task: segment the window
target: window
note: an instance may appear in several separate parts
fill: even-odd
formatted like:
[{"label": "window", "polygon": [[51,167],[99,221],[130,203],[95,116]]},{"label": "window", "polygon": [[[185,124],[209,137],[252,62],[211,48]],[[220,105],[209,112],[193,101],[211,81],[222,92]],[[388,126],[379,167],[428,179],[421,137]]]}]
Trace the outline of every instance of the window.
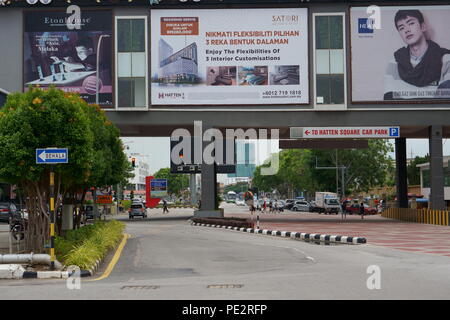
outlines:
[{"label": "window", "polygon": [[116,32],[117,36],[116,47],[116,107],[122,109],[148,108],[148,92],[147,88],[148,68],[147,63],[148,59],[147,54],[147,17],[116,17]]},{"label": "window", "polygon": [[315,35],[314,40],[315,99],[315,105],[341,106],[345,104],[346,98],[345,56],[344,27],[344,14],[314,14],[314,30]]}]

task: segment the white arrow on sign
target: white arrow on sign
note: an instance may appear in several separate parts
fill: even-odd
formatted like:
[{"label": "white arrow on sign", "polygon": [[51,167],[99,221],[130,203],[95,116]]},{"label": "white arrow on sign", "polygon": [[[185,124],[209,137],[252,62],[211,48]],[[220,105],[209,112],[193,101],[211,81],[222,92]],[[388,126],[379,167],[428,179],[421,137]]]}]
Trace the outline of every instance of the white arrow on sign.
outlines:
[{"label": "white arrow on sign", "polygon": [[46,155],[45,151],[43,152],[39,155],[39,158],[43,161],[47,160],[46,159]]}]

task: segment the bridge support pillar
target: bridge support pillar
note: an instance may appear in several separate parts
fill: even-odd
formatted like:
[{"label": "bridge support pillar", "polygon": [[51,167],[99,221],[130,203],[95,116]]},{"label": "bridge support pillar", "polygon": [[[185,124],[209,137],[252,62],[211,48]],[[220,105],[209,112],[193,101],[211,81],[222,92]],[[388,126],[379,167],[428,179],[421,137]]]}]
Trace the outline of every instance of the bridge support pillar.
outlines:
[{"label": "bridge support pillar", "polygon": [[398,207],[403,208],[408,208],[408,199],[407,192],[408,194],[407,171],[407,157],[406,142],[406,138],[396,138],[395,141],[395,146],[396,168],[396,192]]},{"label": "bridge support pillar", "polygon": [[430,203],[429,208],[436,210],[445,210],[446,208],[445,200],[444,195],[444,182],[443,159],[442,133],[443,129],[442,126],[429,126],[429,142],[430,164],[430,187],[431,193],[429,199]]}]

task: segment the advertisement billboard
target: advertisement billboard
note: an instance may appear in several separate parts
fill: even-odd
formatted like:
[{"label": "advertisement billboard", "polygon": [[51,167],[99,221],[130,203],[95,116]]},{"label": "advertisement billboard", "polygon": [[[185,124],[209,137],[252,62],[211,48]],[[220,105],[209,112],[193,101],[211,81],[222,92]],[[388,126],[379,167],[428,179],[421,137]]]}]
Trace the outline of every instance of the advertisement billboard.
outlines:
[{"label": "advertisement billboard", "polygon": [[305,104],[309,103],[308,90],[308,23],[307,8],[288,8],[284,9],[235,9],[213,10],[151,10],[151,49],[152,55],[151,66],[152,82],[151,95],[152,105],[174,105],[261,104]]},{"label": "advertisement billboard", "polygon": [[431,102],[450,100],[450,38],[448,34],[450,27],[450,6],[382,6],[378,15],[366,13],[367,7],[351,7],[351,46],[352,68],[352,102]]},{"label": "advertisement billboard", "polygon": [[153,179],[151,180],[150,181],[150,192],[151,198],[162,198],[167,196],[168,195],[167,188],[167,179]]},{"label": "advertisement billboard", "polygon": [[[111,57],[112,31],[112,12],[101,10],[92,11],[82,10],[80,18],[80,29],[69,29],[67,25],[68,16],[65,11],[24,11],[24,89],[27,90],[29,86],[38,86],[42,88],[48,88],[52,85],[67,92],[76,92],[89,103],[96,103],[97,94],[99,105],[103,107],[112,107],[112,61]],[[97,85],[97,76],[99,80]]]}]

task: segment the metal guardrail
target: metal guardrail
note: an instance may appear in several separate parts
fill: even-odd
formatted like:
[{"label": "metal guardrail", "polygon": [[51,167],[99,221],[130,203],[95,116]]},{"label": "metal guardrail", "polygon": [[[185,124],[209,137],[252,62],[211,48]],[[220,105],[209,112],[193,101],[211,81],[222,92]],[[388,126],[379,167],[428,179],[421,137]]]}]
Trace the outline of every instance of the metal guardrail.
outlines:
[{"label": "metal guardrail", "polygon": [[389,208],[382,212],[381,216],[386,218],[409,222],[425,224],[431,224],[436,225],[449,226],[449,211],[426,209],[421,209],[399,208]]}]

